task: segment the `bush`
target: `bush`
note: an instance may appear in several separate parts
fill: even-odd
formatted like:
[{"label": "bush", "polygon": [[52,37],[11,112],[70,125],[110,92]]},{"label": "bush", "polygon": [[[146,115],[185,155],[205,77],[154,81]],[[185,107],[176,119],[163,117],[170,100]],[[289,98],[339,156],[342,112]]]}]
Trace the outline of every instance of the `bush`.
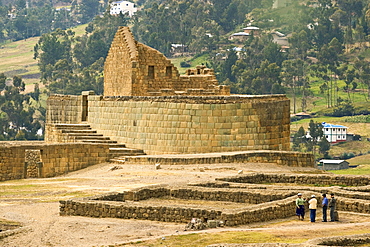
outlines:
[{"label": "bush", "polygon": [[184,68],[192,67],[191,66],[191,64],[185,61],[181,61],[183,62],[180,62],[180,66]]}]

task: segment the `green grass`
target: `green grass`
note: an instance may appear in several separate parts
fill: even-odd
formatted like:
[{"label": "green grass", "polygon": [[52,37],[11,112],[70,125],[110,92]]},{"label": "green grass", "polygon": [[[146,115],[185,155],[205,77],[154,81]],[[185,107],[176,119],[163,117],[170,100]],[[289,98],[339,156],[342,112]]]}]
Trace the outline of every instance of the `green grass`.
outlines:
[{"label": "green grass", "polygon": [[[10,78],[16,75],[23,76],[23,80],[26,85],[33,84],[39,82],[39,80],[37,76],[40,72],[37,64],[37,60],[33,59],[34,52],[33,50],[40,37],[33,37],[27,39],[14,42],[8,43],[1,45],[4,47],[0,51],[0,73],[4,73],[9,78]],[[84,34],[87,24],[84,24],[71,29],[76,33],[76,36],[80,36]],[[27,78],[26,75],[35,75],[37,78]]]},{"label": "green grass", "polygon": [[[170,59],[171,61],[178,70],[180,74],[180,75],[184,74],[186,70],[192,68],[196,68],[197,65],[206,64],[209,58],[208,55],[203,55],[193,59],[192,57],[188,56],[172,58]],[[184,61],[190,63],[191,67],[187,68],[182,68],[180,65],[181,61],[182,63]]]},{"label": "green grass", "polygon": [[363,155],[352,158],[347,160],[350,164],[351,165],[357,165],[357,167],[355,168],[351,168],[343,170],[335,170],[329,171],[335,174],[350,175],[370,175],[370,154],[365,154],[367,155]]}]

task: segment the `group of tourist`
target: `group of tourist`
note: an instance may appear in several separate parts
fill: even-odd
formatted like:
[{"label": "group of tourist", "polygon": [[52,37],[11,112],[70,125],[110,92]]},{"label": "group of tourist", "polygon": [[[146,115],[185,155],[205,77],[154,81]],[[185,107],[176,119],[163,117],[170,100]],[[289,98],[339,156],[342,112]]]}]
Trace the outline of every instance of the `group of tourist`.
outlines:
[{"label": "group of tourist", "polygon": [[[330,210],[330,221],[332,222],[336,221],[336,215],[335,217],[336,207],[336,200],[333,193],[331,195],[330,201],[326,196],[326,194],[322,194],[322,222],[327,222],[327,213],[328,207]],[[302,198],[302,194],[298,193],[298,197],[296,200],[296,216],[297,214],[299,220],[304,220],[305,212],[305,204],[307,200],[306,198]],[[310,200],[308,200],[309,208],[310,212],[310,220],[311,222],[315,222],[316,220],[317,200],[315,195],[312,195]]]}]

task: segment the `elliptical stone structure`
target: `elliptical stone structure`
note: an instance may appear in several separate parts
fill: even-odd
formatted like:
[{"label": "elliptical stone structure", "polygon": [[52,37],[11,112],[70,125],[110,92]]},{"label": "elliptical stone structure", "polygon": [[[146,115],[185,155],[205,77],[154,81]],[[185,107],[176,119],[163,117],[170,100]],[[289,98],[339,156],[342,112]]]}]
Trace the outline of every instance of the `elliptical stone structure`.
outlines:
[{"label": "elliptical stone structure", "polygon": [[185,75],[180,76],[176,67],[162,54],[156,50],[138,42],[134,38],[128,27],[121,27],[116,34],[105,63],[104,74],[104,96],[97,96],[90,92],[85,92],[80,96],[52,95],[47,101],[47,116],[46,141],[51,142],[62,138],[56,138],[57,132],[52,125],[56,123],[67,123],[71,124],[88,123],[93,129],[115,141],[126,144],[130,147],[144,150],[148,154],[182,154],[224,152],[255,150],[272,150],[289,151],[290,119],[290,101],[285,95],[261,95],[257,96],[243,95],[230,95],[230,90],[228,86],[219,85],[212,69],[202,66],[187,70]]},{"label": "elliptical stone structure", "polygon": [[45,142],[8,142],[0,143],[0,181],[33,177],[52,177],[111,160],[117,162],[124,160],[133,163],[142,162],[147,163],[160,162],[168,164],[198,164],[226,162],[261,162],[275,163],[280,165],[310,167],[314,166],[313,156],[307,153],[291,152],[289,147],[290,121],[289,99],[284,95],[230,95],[229,87],[219,85],[213,71],[203,66],[187,70],[185,74],[180,76],[175,66],[161,53],[136,41],[127,27],[122,27],[117,32],[105,63],[104,97],[87,90],[80,95],[53,95],[48,98],[45,132]]}]

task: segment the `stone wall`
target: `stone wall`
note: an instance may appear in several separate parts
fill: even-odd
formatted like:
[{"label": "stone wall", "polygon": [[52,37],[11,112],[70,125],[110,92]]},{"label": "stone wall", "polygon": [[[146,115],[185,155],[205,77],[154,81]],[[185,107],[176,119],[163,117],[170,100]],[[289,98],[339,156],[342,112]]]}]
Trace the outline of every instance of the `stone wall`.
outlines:
[{"label": "stone wall", "polygon": [[[240,202],[240,208],[236,209],[232,209],[225,211],[221,209],[217,210],[212,208],[206,209],[175,206],[171,206],[163,204],[162,206],[151,205],[151,206],[137,204],[136,202],[126,201],[126,192],[124,192],[125,202],[111,201],[96,201],[97,198],[92,199],[90,198],[60,201],[60,215],[64,216],[69,215],[77,216],[100,217],[106,217],[147,220],[171,222],[187,223],[193,218],[200,218],[208,220],[219,220],[224,221],[226,226],[233,226],[258,222],[287,217],[294,215],[295,197],[290,197],[276,201],[263,203],[253,206],[249,206]],[[204,193],[209,195],[214,194],[209,198],[213,197],[215,202],[222,197],[216,196],[219,194],[229,194],[231,198],[236,195],[233,191],[223,193],[216,190],[211,193],[206,188],[202,189],[197,188],[197,192],[198,196],[194,194],[190,197],[178,191],[167,190],[171,194],[179,196],[178,198],[200,200],[199,195]],[[248,201],[253,201],[256,195],[250,194]],[[150,189],[143,189],[147,191],[143,193],[136,191],[141,195],[150,193]],[[151,190],[154,194],[158,193],[159,188]],[[163,189],[161,193],[166,192]],[[190,189],[189,192],[194,191]]]},{"label": "stone wall", "polygon": [[[108,145],[86,144],[79,143],[63,144],[49,144],[38,142],[37,144],[33,144],[20,142],[13,142],[10,144],[0,143],[0,181],[26,178],[30,176],[33,177],[51,177],[77,170],[96,164],[106,162],[108,158],[109,149]],[[27,166],[33,163],[33,167],[29,170],[27,170]]]},{"label": "stone wall", "polygon": [[370,184],[370,176],[366,176],[334,175],[322,174],[318,175],[296,174],[289,175],[279,174],[249,174],[245,175],[240,175],[232,177],[224,178],[219,178],[215,180],[222,181],[240,183],[250,183],[254,184],[269,183],[280,183],[303,184],[314,184],[320,186],[327,185],[334,186],[332,185],[347,186],[362,186]]},{"label": "stone wall", "polygon": [[208,69],[203,66],[198,66],[196,69],[188,70],[186,75],[180,76],[178,71],[171,61],[158,51],[150,47],[136,41],[128,27],[121,27],[117,32],[112,43],[105,62],[104,71],[104,95],[109,96],[149,96],[185,94],[193,94],[195,92],[187,89],[199,89],[198,93],[205,95],[211,94],[216,95],[230,95],[230,88],[227,86],[220,87],[212,69]]},{"label": "stone wall", "polygon": [[254,151],[246,151],[223,153],[214,153],[186,155],[175,155],[167,156],[159,155],[133,156],[125,157],[125,162],[132,164],[147,164],[176,165],[199,164],[235,163],[275,163],[275,164],[293,167],[313,167],[314,163],[314,159],[312,153],[305,153],[285,151],[265,150],[258,150]]},{"label": "stone wall", "polygon": [[268,191],[257,191],[242,189],[234,189],[226,188],[228,189],[214,188],[197,187],[191,186],[193,187],[165,188],[167,187],[149,188],[141,188],[128,191],[124,193],[124,201],[128,200],[131,201],[140,201],[152,198],[170,197],[188,200],[222,201],[234,202],[239,203],[258,204],[283,199],[296,194],[296,192],[292,191],[278,191],[280,193]]},{"label": "stone wall", "polygon": [[76,96],[72,95],[52,95],[47,98],[46,119],[47,123],[79,123],[82,121],[83,103],[83,95]]},{"label": "stone wall", "polygon": [[[64,216],[67,215],[97,217],[110,217],[132,219],[149,220],[171,222],[187,223],[193,218],[200,218],[206,220],[216,220],[223,221],[226,226],[234,226],[290,217],[295,215],[295,203],[297,190],[269,190],[223,189],[217,188],[213,189],[200,187],[192,188],[181,187],[177,188],[160,187],[152,186],[154,187],[142,188],[122,193],[117,193],[116,197],[113,192],[105,195],[80,199],[60,201],[60,215]],[[349,199],[344,197],[336,196],[337,202],[337,210],[368,214],[370,213],[370,202],[367,200],[355,199]],[[233,205],[232,208],[226,209],[223,207],[208,206],[207,208],[183,206],[174,206],[168,201],[172,198],[177,198],[187,200],[218,201],[224,201],[233,202],[240,206]],[[140,203],[148,199],[161,197],[166,198],[160,205],[151,203]],[[320,193],[308,190],[304,193],[315,194]],[[320,188],[310,187],[315,190],[320,190]],[[317,196],[318,201],[321,201],[321,196]]]},{"label": "stone wall", "polygon": [[89,123],[93,129],[97,129],[101,133],[120,143],[126,143],[133,148],[143,149],[147,154],[205,153],[210,152],[223,152],[249,150],[289,150],[290,146],[289,139],[290,129],[289,106],[289,99],[282,95],[270,95],[266,96],[257,96],[193,97],[189,96],[147,97],[112,97],[88,96],[88,113]]}]

